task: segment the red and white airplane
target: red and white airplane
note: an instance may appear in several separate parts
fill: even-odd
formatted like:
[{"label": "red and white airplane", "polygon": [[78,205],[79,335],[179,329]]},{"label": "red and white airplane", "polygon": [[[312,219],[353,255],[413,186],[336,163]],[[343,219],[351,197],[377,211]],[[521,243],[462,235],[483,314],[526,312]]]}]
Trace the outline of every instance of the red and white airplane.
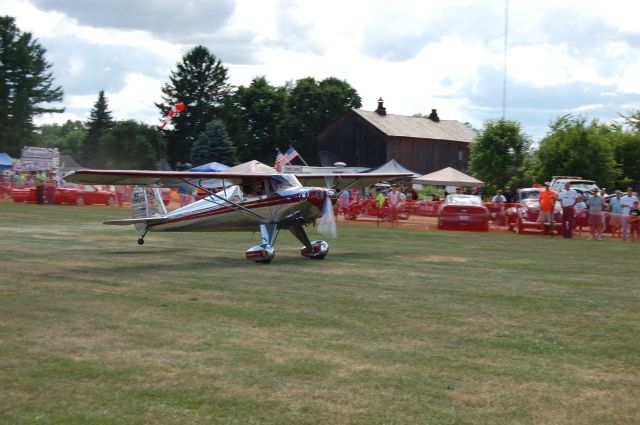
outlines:
[{"label": "red and white airplane", "polygon": [[[269,263],[275,256],[274,244],[280,229],[289,230],[303,245],[300,255],[314,259],[324,259],[329,250],[329,245],[323,240],[311,241],[303,228],[311,224],[317,226],[318,231],[327,237],[336,237],[333,205],[336,201],[338,188],[346,190],[352,187],[364,187],[381,181],[402,178],[409,178],[412,174],[376,173],[323,174],[286,174],[270,172],[187,172],[120,170],[78,170],[64,177],[67,182],[86,184],[123,185],[136,186],[132,195],[133,218],[107,221],[103,224],[120,225],[133,225],[142,233],[138,240],[139,245],[144,244],[144,238],[149,231],[197,232],[260,231],[262,242],[246,251],[246,258],[261,263]],[[163,204],[159,187],[180,187],[181,185],[204,190],[207,194],[204,198],[184,207],[168,212]],[[315,186],[302,186],[301,180],[307,184]]]}]

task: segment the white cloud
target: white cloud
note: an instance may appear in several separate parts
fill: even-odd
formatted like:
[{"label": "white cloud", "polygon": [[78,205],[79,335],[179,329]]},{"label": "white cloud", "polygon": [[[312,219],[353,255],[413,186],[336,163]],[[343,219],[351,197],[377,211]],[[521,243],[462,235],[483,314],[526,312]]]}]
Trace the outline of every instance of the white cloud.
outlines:
[{"label": "white cloud", "polygon": [[[273,85],[309,76],[319,79],[334,76],[346,80],[360,92],[364,109],[374,109],[378,98],[383,96],[388,113],[411,114],[437,108],[442,119],[455,119],[481,125],[483,119],[500,117],[502,103],[504,2],[492,0],[395,0],[326,0],[322,3],[297,0],[216,0],[175,2],[166,0],[117,1],[100,3],[68,0],[32,0],[42,11],[26,0],[0,0],[0,9],[17,19],[18,27],[35,34],[48,51],[58,83],[64,85],[66,116],[85,120],[99,90],[105,89],[117,118],[131,118],[155,124],[160,119],[152,103],[160,98],[160,87],[187,49],[202,43],[225,62],[233,85],[248,85],[252,78],[264,74]],[[640,13],[640,2],[583,0],[509,0],[507,117],[520,120],[526,130],[539,137],[554,114],[589,112],[606,121],[638,104],[640,89],[640,34],[636,18]]]}]

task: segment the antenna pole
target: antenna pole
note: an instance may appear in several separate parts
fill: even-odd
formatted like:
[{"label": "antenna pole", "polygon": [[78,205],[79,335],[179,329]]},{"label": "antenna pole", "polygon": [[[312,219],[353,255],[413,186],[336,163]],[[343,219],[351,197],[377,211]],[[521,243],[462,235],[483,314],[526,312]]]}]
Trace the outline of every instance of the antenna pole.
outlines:
[{"label": "antenna pole", "polygon": [[505,16],[504,39],[504,63],[503,86],[502,111],[502,119],[505,119],[506,113],[506,101],[507,79],[507,61],[508,39],[508,21],[509,9],[508,0],[505,0]]}]

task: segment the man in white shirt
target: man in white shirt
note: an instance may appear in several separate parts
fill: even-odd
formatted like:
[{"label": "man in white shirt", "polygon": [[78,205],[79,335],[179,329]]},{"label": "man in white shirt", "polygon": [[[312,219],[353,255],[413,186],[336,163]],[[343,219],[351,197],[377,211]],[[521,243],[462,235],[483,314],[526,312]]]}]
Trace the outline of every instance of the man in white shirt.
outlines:
[{"label": "man in white shirt", "polygon": [[569,182],[564,185],[564,189],[559,192],[559,198],[562,208],[562,218],[563,238],[571,238],[573,233],[575,212],[574,207],[577,201],[578,193],[576,190],[572,189]]},{"label": "man in white shirt", "polygon": [[626,195],[622,197],[622,201],[621,203],[622,207],[623,221],[622,240],[626,240],[627,238],[629,226],[629,212],[634,202],[638,202],[638,198],[633,192],[633,187],[628,187]]},{"label": "man in white shirt", "polygon": [[496,215],[495,220],[499,225],[503,225],[504,213],[504,203],[507,201],[504,195],[502,190],[497,190],[496,195],[492,198],[491,202],[498,205],[494,205],[495,210],[493,211]]}]

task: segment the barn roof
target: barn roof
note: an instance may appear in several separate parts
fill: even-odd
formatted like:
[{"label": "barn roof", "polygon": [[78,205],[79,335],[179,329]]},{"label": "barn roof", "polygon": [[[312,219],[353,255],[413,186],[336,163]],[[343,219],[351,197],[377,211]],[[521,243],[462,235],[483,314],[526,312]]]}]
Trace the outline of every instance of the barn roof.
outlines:
[{"label": "barn roof", "polygon": [[425,117],[418,117],[388,114],[381,115],[373,111],[367,111],[359,109],[353,109],[354,112],[366,120],[388,136],[397,137],[405,137],[464,142],[469,143],[473,142],[476,136],[476,132],[470,128],[456,120],[441,120],[437,122]]}]

